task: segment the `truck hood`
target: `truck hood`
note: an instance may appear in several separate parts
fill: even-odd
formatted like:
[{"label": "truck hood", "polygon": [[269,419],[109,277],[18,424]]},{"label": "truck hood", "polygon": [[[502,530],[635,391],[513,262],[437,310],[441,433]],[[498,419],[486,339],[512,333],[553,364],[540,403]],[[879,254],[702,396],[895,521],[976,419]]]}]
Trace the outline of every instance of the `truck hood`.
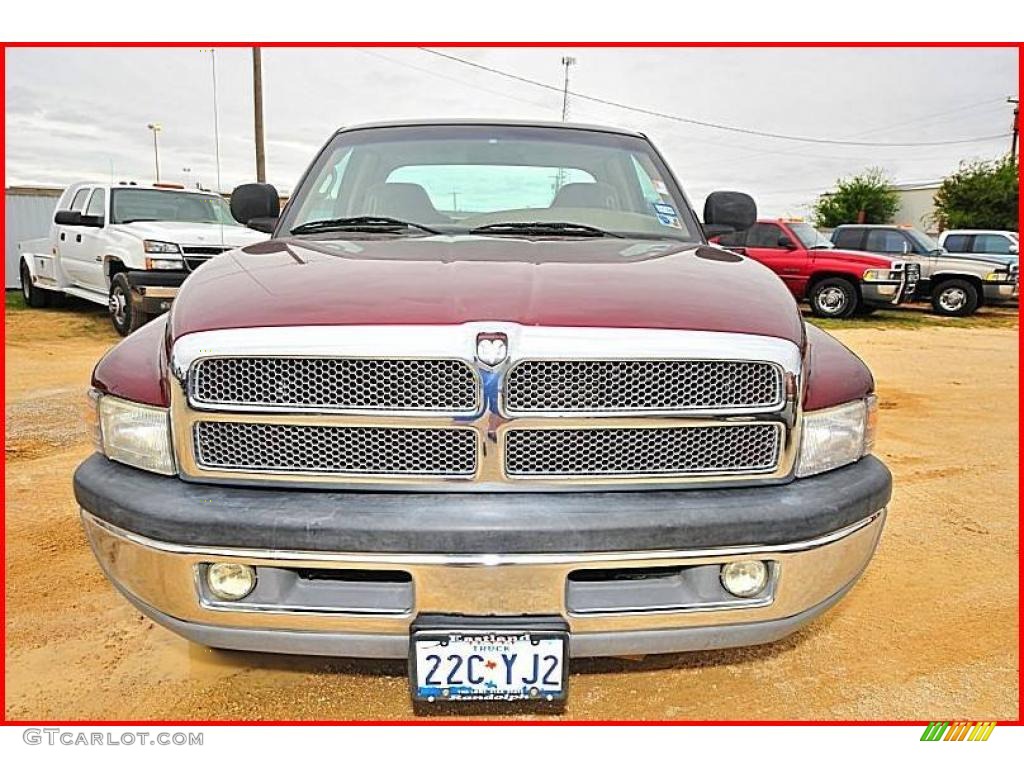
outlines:
[{"label": "truck hood", "polygon": [[267,235],[242,226],[224,226],[216,224],[164,221],[139,221],[126,224],[113,225],[111,229],[123,234],[127,234],[143,239],[157,240],[185,245],[212,246],[225,245],[235,248],[267,240]]},{"label": "truck hood", "polygon": [[841,249],[810,250],[810,254],[820,254],[849,261],[858,262],[863,263],[865,267],[891,268],[894,263],[899,262],[906,262],[905,258],[898,258],[870,252]]},{"label": "truck hood", "polygon": [[442,325],[489,321],[545,326],[683,329],[757,334],[782,338],[803,346],[803,323],[794,299],[781,281],[761,264],[716,247],[675,242],[608,238],[570,239],[530,239],[450,235],[398,238],[374,235],[357,239],[315,240],[291,238],[268,241],[215,257],[185,282],[172,308],[169,325],[172,340],[189,333],[214,329],[300,325]]},{"label": "truck hood", "polygon": [[996,255],[990,254],[968,255],[944,253],[936,257],[938,261],[943,267],[955,266],[970,271],[977,271],[983,268],[991,270],[1006,268],[1011,265],[1019,263],[1017,256],[1009,255]]}]

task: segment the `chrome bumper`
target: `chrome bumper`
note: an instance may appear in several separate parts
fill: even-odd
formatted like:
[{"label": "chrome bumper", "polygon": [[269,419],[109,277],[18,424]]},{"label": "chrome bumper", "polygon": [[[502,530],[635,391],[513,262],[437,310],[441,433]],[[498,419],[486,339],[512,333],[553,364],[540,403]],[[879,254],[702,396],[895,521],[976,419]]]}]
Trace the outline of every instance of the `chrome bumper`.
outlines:
[{"label": "chrome bumper", "polygon": [[1019,284],[1015,282],[998,283],[988,282],[984,284],[983,290],[986,301],[991,302],[1002,302],[1011,301],[1019,296]]},{"label": "chrome bumper", "polygon": [[[768,547],[749,546],[698,550],[553,554],[404,554],[332,553],[186,546],[157,541],[117,528],[82,510],[82,522],[96,557],[110,580],[141,610],[156,621],[197,642],[219,647],[278,652],[401,658],[407,655],[410,624],[420,614],[562,616],[569,625],[572,656],[589,656],[667,652],[770,642],[795,630],[838,600],[864,570],[877,545],[885,519],[884,509],[855,524],[812,540]],[[348,610],[341,606],[228,603],[210,601],[202,586],[202,569],[210,562],[242,562],[259,569],[337,569],[404,572],[411,577],[411,604],[403,608]],[[710,565],[750,557],[770,562],[771,581],[763,594],[747,600],[707,601],[665,608],[639,605],[616,611],[573,610],[569,573],[593,569],[640,569]]]},{"label": "chrome bumper", "polygon": [[909,292],[905,290],[904,281],[892,281],[888,282],[861,282],[861,294],[864,301],[870,304],[897,304],[905,300]]}]

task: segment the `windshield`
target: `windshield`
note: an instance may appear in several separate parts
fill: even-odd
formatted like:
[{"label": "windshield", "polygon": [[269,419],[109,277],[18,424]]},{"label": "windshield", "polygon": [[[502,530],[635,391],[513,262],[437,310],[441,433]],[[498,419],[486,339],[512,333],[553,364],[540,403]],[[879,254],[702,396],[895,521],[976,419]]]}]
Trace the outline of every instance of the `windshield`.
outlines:
[{"label": "windshield", "polygon": [[122,224],[134,221],[162,221],[217,224],[241,226],[232,216],[225,200],[218,195],[150,189],[116,188],[111,191],[111,223]]},{"label": "windshield", "polygon": [[[457,126],[378,127],[339,133],[322,152],[296,192],[281,224],[281,231],[328,232],[331,228],[310,226],[314,222],[327,222],[365,217],[389,218],[448,234],[461,234],[488,227],[488,233],[514,235],[530,225],[549,234],[557,232],[551,225],[578,225],[577,229],[562,228],[562,236],[573,236],[586,227],[613,235],[700,241],[700,233],[689,207],[660,158],[643,138],[596,131],[523,126]],[[423,230],[408,229],[410,235],[423,235]]]},{"label": "windshield", "polygon": [[806,249],[819,248],[835,248],[834,244],[811,225],[807,223],[789,223],[789,226],[800,242]]},{"label": "windshield", "polygon": [[928,253],[935,251],[946,251],[936,241],[926,234],[914,229],[905,229],[904,232],[923,252]]}]

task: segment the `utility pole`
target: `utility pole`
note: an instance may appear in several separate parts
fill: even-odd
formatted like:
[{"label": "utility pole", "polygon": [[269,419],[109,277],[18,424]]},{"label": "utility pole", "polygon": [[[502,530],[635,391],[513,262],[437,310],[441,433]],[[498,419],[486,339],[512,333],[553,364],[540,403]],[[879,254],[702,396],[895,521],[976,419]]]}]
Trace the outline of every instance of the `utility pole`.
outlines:
[{"label": "utility pole", "polygon": [[562,121],[566,123],[568,116],[568,104],[570,67],[577,63],[575,57],[565,56],[561,60],[564,70],[563,104],[562,111]]},{"label": "utility pole", "polygon": [[215,49],[211,48],[209,49],[200,49],[201,52],[209,51],[211,59],[212,91],[213,91],[213,110],[215,142],[216,180],[216,187],[215,191],[220,195],[221,189],[220,158],[219,135],[219,121],[217,91],[217,83],[216,66]]},{"label": "utility pole", "polygon": [[146,127],[151,130],[153,134],[154,157],[155,163],[155,177],[156,183],[160,183],[160,169],[158,145],[158,141],[157,134],[163,129],[160,123],[150,123]]},{"label": "utility pole", "polygon": [[254,120],[256,163],[256,176],[259,183],[266,183],[263,108],[262,69],[261,50],[258,46],[252,48],[253,68],[254,110]]},{"label": "utility pole", "polygon": [[1013,116],[1013,121],[1011,139],[1010,157],[1012,161],[1017,157],[1017,153],[1019,133],[1019,98],[1015,97],[1008,97],[1007,102],[1014,105]]}]

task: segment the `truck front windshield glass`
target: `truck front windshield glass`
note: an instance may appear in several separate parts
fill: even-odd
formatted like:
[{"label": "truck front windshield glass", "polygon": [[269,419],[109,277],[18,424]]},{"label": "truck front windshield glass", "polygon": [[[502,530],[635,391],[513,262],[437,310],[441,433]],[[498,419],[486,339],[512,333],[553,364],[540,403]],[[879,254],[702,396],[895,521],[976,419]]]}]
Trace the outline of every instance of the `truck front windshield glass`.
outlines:
[{"label": "truck front windshield glass", "polygon": [[811,225],[807,223],[798,222],[789,224],[789,226],[800,242],[806,249],[825,248],[835,248],[834,244]]},{"label": "truck front windshield glass", "polygon": [[905,230],[905,234],[918,245],[920,249],[927,253],[934,251],[945,251],[933,238],[917,230]]},{"label": "truck front windshield glass", "polygon": [[510,235],[527,225],[579,225],[615,235],[700,241],[700,234],[691,212],[663,163],[645,139],[598,131],[522,126],[417,126],[358,130],[340,133],[320,155],[296,193],[282,224],[283,231],[314,231],[316,224],[368,217],[384,217],[427,227],[446,234],[460,234],[495,226]]},{"label": "truck front windshield glass", "polygon": [[122,224],[138,221],[157,221],[220,224],[234,226],[240,226],[232,217],[228,205],[221,196],[181,192],[170,190],[140,189],[127,188],[111,190],[111,223]]}]

